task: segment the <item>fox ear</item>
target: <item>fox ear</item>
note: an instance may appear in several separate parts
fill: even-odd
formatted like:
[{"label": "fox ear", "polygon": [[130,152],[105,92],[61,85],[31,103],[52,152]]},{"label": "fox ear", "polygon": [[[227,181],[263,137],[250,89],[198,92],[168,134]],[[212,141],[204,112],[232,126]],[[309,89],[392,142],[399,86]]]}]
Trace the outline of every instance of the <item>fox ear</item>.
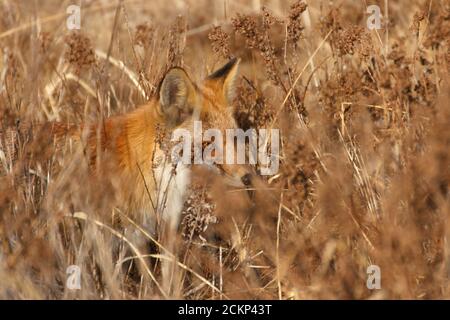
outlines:
[{"label": "fox ear", "polygon": [[166,74],[160,86],[159,95],[159,100],[162,114],[163,114],[166,121],[169,126],[175,126],[181,124],[188,117],[192,114],[193,107],[190,102],[190,98],[195,90],[192,82],[184,70],[180,68],[171,68]]},{"label": "fox ear", "polygon": [[223,90],[224,95],[227,103],[230,104],[232,103],[235,97],[236,89],[236,80],[238,79],[240,59],[234,58],[227,63],[222,67],[206,78],[209,80],[218,81],[222,84]]}]

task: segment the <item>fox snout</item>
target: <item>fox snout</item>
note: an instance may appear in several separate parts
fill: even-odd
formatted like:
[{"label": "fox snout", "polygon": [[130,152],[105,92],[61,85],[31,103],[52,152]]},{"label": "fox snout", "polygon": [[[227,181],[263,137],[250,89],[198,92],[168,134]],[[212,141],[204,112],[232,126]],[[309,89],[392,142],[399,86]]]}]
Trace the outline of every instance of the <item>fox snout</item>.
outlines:
[{"label": "fox snout", "polygon": [[252,183],[255,177],[255,172],[250,166],[230,165],[228,166],[223,166],[220,168],[221,174],[225,179],[225,184],[232,187],[241,188],[247,188],[252,186]]}]

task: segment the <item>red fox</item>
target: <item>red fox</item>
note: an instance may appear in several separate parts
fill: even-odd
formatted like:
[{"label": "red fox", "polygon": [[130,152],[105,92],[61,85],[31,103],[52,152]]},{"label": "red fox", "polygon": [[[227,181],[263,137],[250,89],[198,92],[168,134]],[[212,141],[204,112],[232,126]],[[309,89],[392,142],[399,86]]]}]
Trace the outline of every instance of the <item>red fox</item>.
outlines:
[{"label": "red fox", "polygon": [[[184,163],[173,164],[169,154],[164,149],[158,137],[162,132],[170,133],[177,128],[183,128],[192,132],[194,120],[202,122],[203,126],[223,130],[237,127],[233,114],[232,103],[238,74],[239,60],[233,59],[198,84],[194,83],[184,69],[177,67],[170,69],[165,75],[159,86],[158,95],[154,97],[146,104],[128,113],[106,119],[101,123],[92,125],[70,126],[59,123],[50,124],[48,128],[55,139],[69,136],[71,140],[81,142],[95,165],[101,150],[102,155],[101,161],[108,161],[114,164],[114,174],[121,182],[120,198],[129,211],[146,216],[152,225],[159,218],[169,221],[171,226],[177,226],[178,224],[186,190],[190,182],[190,167]],[[213,167],[226,177],[226,181],[234,185],[246,186],[251,183],[252,171],[248,165],[231,164],[217,164]]]}]

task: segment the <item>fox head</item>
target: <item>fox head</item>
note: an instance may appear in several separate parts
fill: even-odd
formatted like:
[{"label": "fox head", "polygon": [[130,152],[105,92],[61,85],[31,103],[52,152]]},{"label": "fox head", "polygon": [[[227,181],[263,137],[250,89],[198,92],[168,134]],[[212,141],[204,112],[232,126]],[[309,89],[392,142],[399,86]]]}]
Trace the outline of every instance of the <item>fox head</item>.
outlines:
[{"label": "fox head", "polygon": [[[176,67],[167,72],[159,87],[159,112],[163,117],[165,124],[172,130],[183,128],[193,136],[195,123],[201,123],[202,130],[212,129],[221,132],[225,140],[227,129],[237,129],[237,123],[234,116],[233,102],[235,95],[240,59],[232,59],[222,67],[207,77],[199,84],[194,83],[184,69]],[[228,183],[235,186],[251,186],[253,171],[249,165],[243,164],[228,164],[224,162],[209,164],[209,166],[223,175]],[[223,148],[212,152],[225,153],[225,141],[221,144],[216,144],[217,148]]]}]

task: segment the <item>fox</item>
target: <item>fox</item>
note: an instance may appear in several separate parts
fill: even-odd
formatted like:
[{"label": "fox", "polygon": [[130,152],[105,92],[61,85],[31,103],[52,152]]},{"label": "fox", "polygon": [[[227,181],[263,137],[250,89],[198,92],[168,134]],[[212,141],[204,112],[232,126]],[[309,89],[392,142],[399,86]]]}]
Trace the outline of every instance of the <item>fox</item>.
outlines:
[{"label": "fox", "polygon": [[[46,124],[45,130],[50,131],[51,136],[56,140],[69,138],[71,142],[83,144],[92,167],[98,169],[104,160],[112,163],[114,169],[100,174],[112,174],[120,180],[119,197],[129,212],[139,215],[152,230],[158,221],[164,221],[173,229],[179,225],[184,200],[191,181],[191,166],[183,163],[174,163],[158,137],[162,134],[169,134],[180,127],[192,132],[194,121],[201,121],[203,126],[222,130],[237,128],[237,123],[233,111],[233,103],[236,92],[236,85],[239,74],[240,59],[235,57],[197,84],[182,67],[172,67],[163,76],[156,93],[148,102],[127,113],[110,117],[98,123],[77,125],[58,123]],[[211,169],[225,177],[225,181],[232,186],[249,187],[255,172],[249,164],[213,164]],[[11,154],[6,145],[6,150],[3,154]],[[2,147],[5,149],[5,140]],[[2,146],[0,138],[0,150]]]}]

